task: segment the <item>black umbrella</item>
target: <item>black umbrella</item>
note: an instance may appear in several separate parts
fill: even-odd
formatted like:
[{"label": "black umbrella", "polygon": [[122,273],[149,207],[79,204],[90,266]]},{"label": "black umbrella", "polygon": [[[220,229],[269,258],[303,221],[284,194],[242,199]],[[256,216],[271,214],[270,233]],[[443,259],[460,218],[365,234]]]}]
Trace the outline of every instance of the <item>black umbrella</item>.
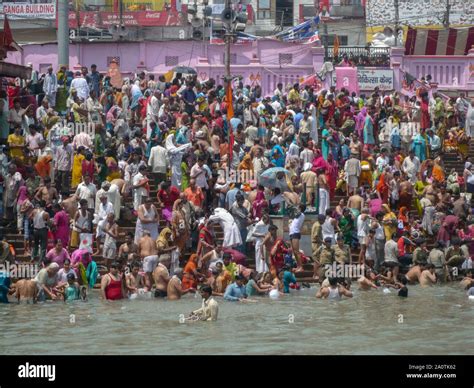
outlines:
[{"label": "black umbrella", "polygon": [[173,68],[172,71],[176,73],[187,74],[197,75],[197,74],[196,70],[190,67],[184,66],[177,66]]}]

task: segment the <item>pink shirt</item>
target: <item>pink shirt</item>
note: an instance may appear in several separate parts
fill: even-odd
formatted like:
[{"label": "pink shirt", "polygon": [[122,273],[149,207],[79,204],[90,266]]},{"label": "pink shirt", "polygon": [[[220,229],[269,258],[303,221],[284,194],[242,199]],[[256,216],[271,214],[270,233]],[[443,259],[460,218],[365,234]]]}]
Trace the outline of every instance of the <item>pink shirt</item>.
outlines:
[{"label": "pink shirt", "polygon": [[18,205],[22,205],[27,198],[27,188],[26,186],[22,186],[19,188],[18,195],[18,202],[17,200]]},{"label": "pink shirt", "polygon": [[370,199],[369,206],[370,210],[370,214],[372,217],[376,217],[377,213],[381,211],[382,209],[382,200],[378,198],[374,199]]},{"label": "pink shirt", "polygon": [[65,248],[62,248],[62,251],[58,254],[55,247],[47,253],[46,258],[53,262],[57,263],[61,268],[64,266],[64,262],[66,259],[70,259],[70,258],[69,254]]}]

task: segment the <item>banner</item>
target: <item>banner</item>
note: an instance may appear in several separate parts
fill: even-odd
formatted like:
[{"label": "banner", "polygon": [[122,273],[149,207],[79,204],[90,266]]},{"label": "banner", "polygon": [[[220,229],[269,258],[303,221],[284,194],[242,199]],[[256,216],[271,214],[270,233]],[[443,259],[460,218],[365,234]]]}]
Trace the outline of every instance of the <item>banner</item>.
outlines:
[{"label": "banner", "polygon": [[[394,86],[394,77],[392,69],[373,69],[357,68],[357,72],[358,84],[359,90],[368,91],[373,91],[375,87],[379,87],[380,90],[393,90]],[[337,78],[335,73],[333,73],[332,85],[337,85]],[[338,69],[336,66],[336,71]]]},{"label": "banner", "polygon": [[[180,15],[176,12],[170,12],[140,11],[135,12],[123,12],[122,19],[125,26],[182,26],[182,21]],[[117,13],[109,12],[79,12],[78,14],[75,12],[69,12],[69,28],[78,28],[78,23],[81,28],[89,27],[92,28],[106,28],[120,23],[120,18]]]},{"label": "banner", "polygon": [[354,92],[359,94],[359,86],[357,68],[349,67],[336,67],[336,86],[339,90],[343,88],[347,89],[350,93]]},{"label": "banner", "polygon": [[42,3],[34,4],[27,2],[16,3],[14,2],[2,2],[2,13],[8,16],[11,20],[30,19],[56,19],[56,2],[48,3]]}]

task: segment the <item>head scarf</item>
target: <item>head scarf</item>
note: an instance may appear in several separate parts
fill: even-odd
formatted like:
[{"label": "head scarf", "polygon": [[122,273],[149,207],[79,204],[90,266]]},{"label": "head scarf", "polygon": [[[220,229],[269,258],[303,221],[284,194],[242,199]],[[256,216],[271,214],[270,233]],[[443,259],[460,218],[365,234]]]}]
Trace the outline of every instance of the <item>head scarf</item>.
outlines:
[{"label": "head scarf", "polygon": [[172,233],[171,229],[166,227],[166,228],[163,229],[160,234],[156,241],[157,245],[158,245],[160,242],[162,246],[167,247],[169,246],[168,237],[173,234]]}]

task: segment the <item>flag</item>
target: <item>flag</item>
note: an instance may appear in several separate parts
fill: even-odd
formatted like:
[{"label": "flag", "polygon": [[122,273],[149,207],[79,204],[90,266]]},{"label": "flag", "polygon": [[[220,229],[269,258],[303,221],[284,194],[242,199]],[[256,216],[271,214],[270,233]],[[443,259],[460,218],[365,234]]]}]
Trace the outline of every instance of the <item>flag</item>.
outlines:
[{"label": "flag", "polygon": [[336,34],[335,36],[333,50],[333,56],[334,58],[339,56],[339,48],[340,44],[339,43],[338,35]]},{"label": "flag", "polygon": [[316,30],[305,42],[302,43],[305,44],[310,44],[315,43],[320,41],[319,34],[318,30],[317,32]]},{"label": "flag", "polygon": [[296,26],[283,31],[273,36],[273,38],[283,41],[288,42],[300,42],[305,40],[311,37],[314,33],[315,29],[319,24],[319,16],[317,16],[300,24]]},{"label": "flag", "polygon": [[13,42],[13,37],[9,24],[9,22],[6,14],[4,17],[3,40],[3,46],[6,47],[10,46],[14,41]]},{"label": "flag", "polygon": [[232,91],[232,86],[230,81],[229,80],[227,87],[226,93],[227,111],[227,119],[229,138],[229,163],[228,168],[230,169],[232,162],[233,153],[234,139],[234,134],[232,126],[230,121],[234,116],[233,104]]}]

